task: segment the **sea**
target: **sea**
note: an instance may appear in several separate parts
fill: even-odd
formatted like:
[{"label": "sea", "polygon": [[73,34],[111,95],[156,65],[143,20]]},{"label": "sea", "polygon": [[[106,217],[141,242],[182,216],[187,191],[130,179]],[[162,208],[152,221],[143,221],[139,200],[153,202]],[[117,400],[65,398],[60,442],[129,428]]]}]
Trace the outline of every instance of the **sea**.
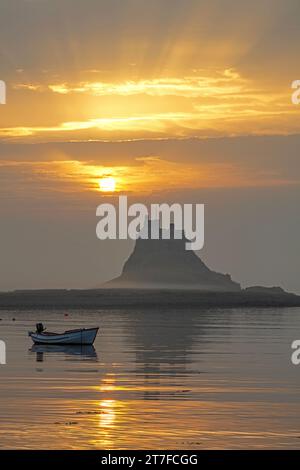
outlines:
[{"label": "sea", "polygon": [[[0,448],[5,449],[135,449],[300,449],[300,366],[293,365],[291,344],[300,337],[300,308],[244,309],[150,308],[133,310],[127,308],[63,311],[64,310],[0,311],[0,338],[6,344],[6,364],[0,365]],[[33,346],[27,330],[34,330],[36,322],[43,322],[48,331],[62,332],[74,328],[100,326],[94,346]]]}]

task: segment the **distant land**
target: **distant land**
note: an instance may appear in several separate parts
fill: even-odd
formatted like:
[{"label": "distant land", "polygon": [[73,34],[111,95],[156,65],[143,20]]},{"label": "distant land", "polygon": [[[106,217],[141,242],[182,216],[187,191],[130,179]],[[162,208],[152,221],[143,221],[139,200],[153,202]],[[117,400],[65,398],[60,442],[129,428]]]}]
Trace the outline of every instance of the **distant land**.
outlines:
[{"label": "distant land", "polygon": [[103,289],[81,290],[56,290],[18,291],[6,293],[0,293],[0,310],[27,310],[36,309],[43,310],[60,309],[64,310],[87,309],[131,309],[148,308],[154,310],[161,308],[220,308],[249,308],[254,307],[258,308],[273,307],[300,307],[300,296],[290,294],[280,290],[264,289],[259,288],[259,290],[246,289],[238,292],[209,292],[197,290],[139,289]]},{"label": "distant land", "polygon": [[[170,224],[170,230],[165,230],[159,229],[159,239],[144,239],[140,238],[136,240],[134,251],[124,265],[122,273],[119,277],[112,280],[106,283],[104,287],[113,288],[118,288],[167,289],[171,290],[176,289],[200,290],[214,292],[237,292],[241,291],[241,287],[239,283],[232,281],[230,274],[223,274],[210,270],[198,256],[191,250],[186,250],[186,242],[188,242],[182,231],[175,231],[174,224]],[[158,226],[158,221],[152,221],[148,223],[148,234],[151,230],[151,224],[156,223]],[[163,236],[169,237],[164,240]]]},{"label": "distant land", "polygon": [[138,239],[133,252],[125,264],[121,275],[96,289],[78,290],[34,290],[6,292],[0,293],[0,310],[9,309],[76,309],[165,308],[234,308],[295,307],[300,306],[300,296],[285,292],[281,287],[271,287],[255,286],[242,289],[239,283],[232,280],[230,274],[223,274],[211,271],[195,253],[185,249],[185,238],[179,239],[174,239],[174,228],[171,224],[171,239],[146,240]]}]

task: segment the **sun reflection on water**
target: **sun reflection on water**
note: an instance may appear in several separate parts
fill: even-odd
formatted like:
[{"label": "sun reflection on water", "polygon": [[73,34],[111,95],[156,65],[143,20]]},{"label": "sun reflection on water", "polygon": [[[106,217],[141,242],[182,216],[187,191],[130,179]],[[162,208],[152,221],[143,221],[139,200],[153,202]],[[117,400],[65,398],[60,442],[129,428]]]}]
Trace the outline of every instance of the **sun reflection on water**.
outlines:
[{"label": "sun reflection on water", "polygon": [[107,428],[111,428],[113,425],[116,419],[116,409],[115,411],[116,404],[115,400],[104,400],[99,403],[100,411],[100,427]]}]

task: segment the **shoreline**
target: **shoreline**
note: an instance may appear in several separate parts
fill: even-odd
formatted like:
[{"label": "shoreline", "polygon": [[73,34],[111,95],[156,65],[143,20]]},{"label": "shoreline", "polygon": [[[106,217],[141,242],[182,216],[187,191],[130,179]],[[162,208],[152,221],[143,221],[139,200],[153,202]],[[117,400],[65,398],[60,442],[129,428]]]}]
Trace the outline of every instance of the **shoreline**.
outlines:
[{"label": "shoreline", "polygon": [[11,310],[16,309],[25,310],[74,309],[113,309],[130,308],[134,309],[143,308],[205,308],[216,308],[220,309],[233,308],[267,308],[300,307],[300,296],[288,293],[262,293],[242,291],[238,292],[209,292],[190,290],[184,290],[126,289],[90,289],[86,290],[46,290],[20,291],[0,293],[0,310]]}]

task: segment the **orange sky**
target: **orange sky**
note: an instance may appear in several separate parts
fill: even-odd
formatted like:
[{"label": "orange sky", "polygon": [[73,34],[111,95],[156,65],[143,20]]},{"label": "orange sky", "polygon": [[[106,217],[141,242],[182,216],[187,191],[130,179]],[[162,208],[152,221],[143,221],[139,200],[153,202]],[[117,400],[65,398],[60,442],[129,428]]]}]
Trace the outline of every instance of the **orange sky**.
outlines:
[{"label": "orange sky", "polygon": [[[0,105],[0,192],[1,248],[0,289],[47,287],[92,287],[119,274],[131,248],[124,243],[104,244],[95,238],[96,208],[102,201],[117,201],[116,195],[127,194],[133,202],[206,203],[206,244],[200,255],[212,269],[229,273],[244,286],[253,284],[280,285],[292,291],[300,292],[299,270],[300,106],[291,104],[292,82],[299,79],[300,9],[299,0],[58,0],[2,0],[0,4],[0,78],[7,84],[7,105]],[[101,191],[100,185],[117,190],[114,195]],[[108,178],[109,184],[99,182]]]},{"label": "orange sky", "polygon": [[291,102],[291,83],[287,81],[283,86],[274,80],[270,88],[259,79],[250,78],[241,74],[235,67],[225,69],[183,70],[176,76],[159,76],[155,78],[133,79],[131,75],[124,76],[122,80],[104,81],[95,73],[96,77],[92,80],[87,78],[78,82],[72,82],[57,80],[46,83],[34,82],[27,82],[22,72],[17,81],[11,84],[11,91],[5,113],[1,113],[0,139],[6,141],[36,142],[41,141],[121,140],[171,138],[229,136],[248,134],[290,134],[299,132],[299,110]]},{"label": "orange sky", "polygon": [[297,20],[300,5],[295,1],[265,0],[249,5],[233,0],[205,2],[200,0],[153,2],[131,0],[107,2],[89,0],[87,6],[81,1],[46,1],[39,5],[35,2],[22,2],[17,10],[7,4],[1,16],[1,62],[3,78],[8,85],[8,104],[0,113],[0,141],[44,142],[49,141],[120,140],[227,136],[261,134],[290,134],[299,132],[299,111],[291,102],[291,82],[299,77],[296,62],[300,34]]},{"label": "orange sky", "polygon": [[[171,0],[149,2],[129,0],[111,2],[88,0],[88,5],[80,0],[59,2],[59,0],[41,2],[21,2],[17,10],[8,2],[2,8],[0,21],[1,77],[7,83],[7,104],[0,107],[0,143],[31,145],[39,143],[157,141],[265,135],[272,136],[298,134],[300,129],[299,108],[291,103],[291,82],[298,78],[296,60],[300,35],[298,22],[299,4],[294,1],[264,0],[246,5],[234,0],[219,1]],[[261,174],[259,170],[247,172],[247,165],[240,165],[235,161],[216,162],[202,154],[191,162],[185,151],[175,163],[171,154],[166,160],[159,150],[155,154],[145,146],[143,152],[124,162],[121,149],[119,163],[104,162],[104,156],[91,162],[81,154],[80,162],[64,151],[34,156],[34,166],[23,158],[22,165],[2,154],[1,168],[14,168],[14,173],[31,172],[32,179],[39,181],[41,177],[56,181],[59,191],[67,190],[71,181],[81,191],[88,189],[98,191],[100,177],[115,177],[116,190],[135,192],[191,187],[216,187],[291,184],[283,175]]]}]

